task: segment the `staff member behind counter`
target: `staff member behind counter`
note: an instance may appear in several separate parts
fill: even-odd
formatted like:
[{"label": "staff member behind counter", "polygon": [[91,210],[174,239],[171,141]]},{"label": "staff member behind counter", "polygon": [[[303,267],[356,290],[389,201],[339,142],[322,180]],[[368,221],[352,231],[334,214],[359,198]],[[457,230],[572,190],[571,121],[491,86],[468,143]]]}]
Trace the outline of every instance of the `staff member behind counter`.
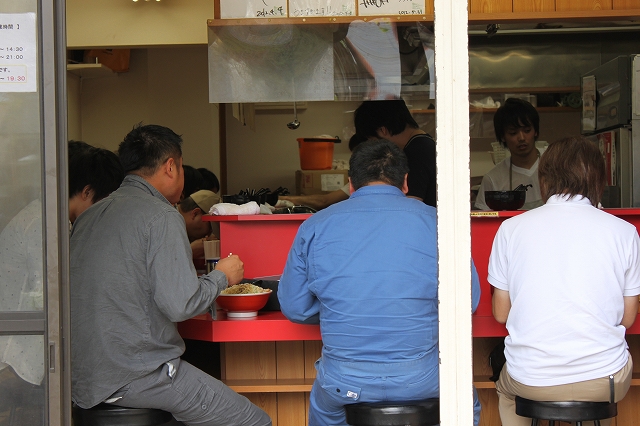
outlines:
[{"label": "staff member behind counter", "polygon": [[483,177],[475,203],[475,208],[481,210],[491,210],[485,202],[485,191],[499,191],[512,190],[520,184],[533,186],[528,188],[525,202],[523,209],[528,210],[543,205],[538,178],[538,165],[540,153],[535,146],[535,142],[539,134],[539,115],[535,108],[529,102],[516,98],[508,98],[505,102],[496,112],[494,116],[494,128],[496,137],[501,144],[509,149],[511,156],[499,163]]}]

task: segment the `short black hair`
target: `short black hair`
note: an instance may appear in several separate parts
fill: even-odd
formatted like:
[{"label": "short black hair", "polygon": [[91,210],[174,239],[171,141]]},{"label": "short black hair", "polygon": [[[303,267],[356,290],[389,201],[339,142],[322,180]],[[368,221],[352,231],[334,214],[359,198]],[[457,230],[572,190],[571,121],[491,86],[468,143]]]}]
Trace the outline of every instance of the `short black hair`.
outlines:
[{"label": "short black hair", "polygon": [[359,144],[368,140],[369,138],[365,136],[364,136],[357,133],[350,138],[348,146],[350,151],[353,151]]},{"label": "short black hair", "polygon": [[382,127],[386,127],[392,135],[396,135],[404,131],[407,127],[418,129],[419,127],[402,98],[397,100],[364,101],[354,112],[354,121],[356,133],[367,138],[377,138],[377,130]]},{"label": "short black hair", "polygon": [[68,163],[69,185],[69,199],[82,191],[88,185],[94,191],[92,202],[94,203],[104,198],[119,187],[124,178],[124,170],[116,154],[106,149],[94,147],[82,141],[72,141],[68,141]]},{"label": "short black hair", "polygon": [[202,176],[204,180],[203,189],[211,190],[212,192],[217,193],[220,189],[220,184],[219,180],[215,174],[211,171],[205,168],[198,168],[198,170]]},{"label": "short black hair", "polygon": [[498,108],[493,118],[494,124],[494,129],[496,138],[501,144],[505,145],[504,138],[505,130],[509,127],[519,128],[525,126],[530,126],[534,128],[536,135],[539,135],[539,115],[535,107],[530,103],[524,100],[517,98],[508,98],[502,106]]},{"label": "short black hair", "polygon": [[358,145],[354,150],[349,161],[350,168],[349,175],[352,186],[356,190],[373,182],[384,182],[400,189],[404,186],[405,177],[409,171],[407,159],[403,151],[396,144],[384,139],[372,139]]},{"label": "short black hair", "polygon": [[204,179],[200,172],[195,168],[191,166],[183,164],[184,176],[183,198],[189,197],[192,194],[202,189],[208,189],[203,187],[204,183]]},{"label": "short black hair", "polygon": [[128,133],[120,144],[118,150],[118,155],[126,174],[135,172],[143,176],[150,176],[163,164],[170,158],[177,160],[182,157],[182,138],[170,129],[166,127],[157,125],[146,125],[138,124]]}]

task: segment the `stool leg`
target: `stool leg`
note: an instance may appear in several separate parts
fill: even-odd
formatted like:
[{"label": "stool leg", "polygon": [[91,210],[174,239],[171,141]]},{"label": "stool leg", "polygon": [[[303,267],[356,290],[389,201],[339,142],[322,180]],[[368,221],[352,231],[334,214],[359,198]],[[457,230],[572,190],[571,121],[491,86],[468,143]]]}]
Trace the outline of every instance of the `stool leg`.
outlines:
[{"label": "stool leg", "polygon": [[538,420],[534,418],[532,418],[531,426],[538,426]]},{"label": "stool leg", "polygon": [[582,421],[577,421],[576,424],[576,426],[582,426]]},{"label": "stool leg", "polygon": [[550,420],[549,422],[549,426],[555,426],[555,422],[554,420]]},{"label": "stool leg", "polygon": [[601,420],[595,420],[594,425],[595,426],[601,426],[600,421]]}]

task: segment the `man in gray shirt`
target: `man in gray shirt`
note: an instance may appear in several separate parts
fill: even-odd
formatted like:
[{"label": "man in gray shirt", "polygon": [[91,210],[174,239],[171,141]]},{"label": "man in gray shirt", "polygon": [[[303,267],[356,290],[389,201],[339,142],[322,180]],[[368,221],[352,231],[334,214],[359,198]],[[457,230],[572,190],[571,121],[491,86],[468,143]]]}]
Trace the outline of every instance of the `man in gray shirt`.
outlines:
[{"label": "man in gray shirt", "polygon": [[171,412],[176,419],[187,425],[235,425],[268,426],[272,423],[266,413],[219,381],[180,359],[184,351],[184,344],[175,323],[206,312],[224,288],[241,281],[244,269],[241,261],[235,254],[220,260],[213,272],[198,278],[194,268],[183,217],[173,205],[179,201],[184,179],[182,164],[181,137],[166,127],[154,125],[138,126],[130,132],[119,146],[118,154],[127,175],[119,189],[83,213],[73,225],[70,250],[72,398],[79,407],[89,408],[103,402],[130,407],[155,408]]}]

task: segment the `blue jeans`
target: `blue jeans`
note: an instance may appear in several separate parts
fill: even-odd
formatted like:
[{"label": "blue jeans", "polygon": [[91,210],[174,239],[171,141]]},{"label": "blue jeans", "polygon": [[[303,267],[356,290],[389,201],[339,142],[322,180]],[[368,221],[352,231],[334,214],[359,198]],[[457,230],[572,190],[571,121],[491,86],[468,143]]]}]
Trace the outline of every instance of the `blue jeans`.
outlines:
[{"label": "blue jeans", "polygon": [[[397,365],[377,363],[347,363],[321,358],[315,363],[317,374],[310,394],[309,426],[347,426],[344,405],[366,402],[419,400],[439,397],[439,373],[436,353],[435,363],[431,358],[406,363],[398,372]],[[474,387],[474,425],[478,426],[480,418],[480,403]]]},{"label": "blue jeans", "polygon": [[152,373],[131,382],[109,397],[117,400],[112,404],[126,407],[141,408],[153,408],[171,412],[175,419],[186,425],[213,426],[272,426],[272,421],[266,413],[243,396],[238,394],[216,379],[178,358],[164,364]]}]

